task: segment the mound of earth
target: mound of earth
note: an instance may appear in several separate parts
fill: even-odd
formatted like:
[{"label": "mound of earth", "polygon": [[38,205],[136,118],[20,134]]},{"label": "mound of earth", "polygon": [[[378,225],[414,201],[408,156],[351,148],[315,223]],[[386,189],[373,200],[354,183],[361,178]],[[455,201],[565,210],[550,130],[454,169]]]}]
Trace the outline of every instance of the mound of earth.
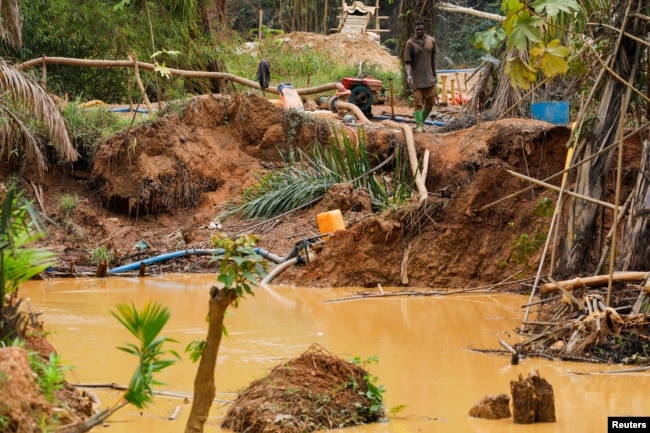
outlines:
[{"label": "mound of earth", "polygon": [[3,431],[8,431],[24,433],[39,431],[39,422],[42,418],[47,419],[51,417],[52,411],[49,403],[42,394],[33,377],[33,373],[30,367],[27,350],[18,347],[0,348],[0,373],[3,383],[0,387],[0,416],[2,423]]},{"label": "mound of earth", "polygon": [[362,61],[364,69],[373,66],[383,70],[398,73],[400,69],[400,60],[367,35],[344,33],[335,33],[325,36],[318,34],[302,32],[293,32],[275,37],[292,48],[298,50],[312,50],[319,53],[324,53],[338,64],[347,64],[351,66],[358,66]]},{"label": "mound of earth", "polygon": [[261,433],[303,433],[324,429],[341,428],[378,421],[385,416],[379,406],[382,397],[381,392],[372,381],[369,373],[360,366],[341,359],[331,354],[318,345],[314,345],[300,356],[276,367],[266,377],[256,380],[240,393],[231,406],[221,426],[236,432]]}]

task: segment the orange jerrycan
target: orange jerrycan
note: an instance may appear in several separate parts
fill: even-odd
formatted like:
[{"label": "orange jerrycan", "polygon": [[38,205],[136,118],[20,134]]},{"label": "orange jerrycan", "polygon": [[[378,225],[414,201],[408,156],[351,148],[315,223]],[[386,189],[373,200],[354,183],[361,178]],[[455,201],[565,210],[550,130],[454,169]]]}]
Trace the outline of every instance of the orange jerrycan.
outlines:
[{"label": "orange jerrycan", "polygon": [[[323,235],[333,232],[337,230],[345,230],[345,224],[342,215],[341,210],[337,209],[326,212],[317,214],[317,221],[320,233]],[[322,239],[327,240],[327,236]]]}]

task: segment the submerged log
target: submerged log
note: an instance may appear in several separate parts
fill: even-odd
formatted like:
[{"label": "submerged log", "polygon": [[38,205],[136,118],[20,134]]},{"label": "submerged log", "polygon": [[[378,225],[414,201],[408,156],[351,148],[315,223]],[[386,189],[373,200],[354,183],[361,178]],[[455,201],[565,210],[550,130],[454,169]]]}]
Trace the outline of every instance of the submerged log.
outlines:
[{"label": "submerged log", "polygon": [[554,395],[552,386],[544,379],[540,377],[538,371],[534,371],[529,374],[528,378],[524,379],[519,374],[519,380],[510,382],[513,404],[513,419],[515,423],[522,424],[530,424],[536,422],[556,422],[554,403]]}]

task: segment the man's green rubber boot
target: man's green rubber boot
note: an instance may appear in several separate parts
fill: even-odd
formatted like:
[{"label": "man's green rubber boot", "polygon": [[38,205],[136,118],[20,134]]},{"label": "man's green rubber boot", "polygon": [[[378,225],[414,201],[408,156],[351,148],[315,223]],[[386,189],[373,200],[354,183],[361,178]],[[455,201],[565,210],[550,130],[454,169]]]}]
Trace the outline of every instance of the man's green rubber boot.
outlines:
[{"label": "man's green rubber boot", "polygon": [[421,111],[416,111],[414,112],[416,123],[416,132],[424,132],[424,123],[423,112]]},{"label": "man's green rubber boot", "polygon": [[427,120],[428,117],[431,112],[431,109],[424,108],[422,111],[422,118],[423,122]]}]

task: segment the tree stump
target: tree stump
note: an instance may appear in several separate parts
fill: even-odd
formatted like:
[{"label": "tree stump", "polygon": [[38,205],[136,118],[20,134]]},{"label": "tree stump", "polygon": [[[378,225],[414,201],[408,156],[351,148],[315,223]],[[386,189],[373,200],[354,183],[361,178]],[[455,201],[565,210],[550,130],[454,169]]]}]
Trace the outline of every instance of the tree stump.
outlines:
[{"label": "tree stump", "polygon": [[107,276],[108,268],[108,263],[105,261],[103,261],[98,264],[96,271],[96,277],[103,278]]},{"label": "tree stump", "polygon": [[510,382],[513,405],[513,419],[515,423],[522,424],[528,424],[536,422],[556,422],[554,403],[554,395],[552,386],[544,379],[540,377],[538,371],[534,371],[529,374],[528,378],[524,379],[519,374],[519,380]]}]

